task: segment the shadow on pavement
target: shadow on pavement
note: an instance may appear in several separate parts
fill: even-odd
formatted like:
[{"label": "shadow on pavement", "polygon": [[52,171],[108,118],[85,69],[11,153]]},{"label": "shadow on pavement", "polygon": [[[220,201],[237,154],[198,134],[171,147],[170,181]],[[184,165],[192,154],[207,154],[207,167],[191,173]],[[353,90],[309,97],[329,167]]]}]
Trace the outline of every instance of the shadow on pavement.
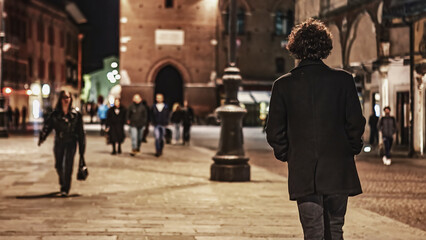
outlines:
[{"label": "shadow on pavement", "polygon": [[60,198],[79,197],[82,195],[78,194],[71,194],[66,197],[64,197],[60,195],[60,192],[53,192],[51,193],[35,195],[30,195],[20,196],[12,197],[10,198],[23,199],[34,199],[51,198]]}]

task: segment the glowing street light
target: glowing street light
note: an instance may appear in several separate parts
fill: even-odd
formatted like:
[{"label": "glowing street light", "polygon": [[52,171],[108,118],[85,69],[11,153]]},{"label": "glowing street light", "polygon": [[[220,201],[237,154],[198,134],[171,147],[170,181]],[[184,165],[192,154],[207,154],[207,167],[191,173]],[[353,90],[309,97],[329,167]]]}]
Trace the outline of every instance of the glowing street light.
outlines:
[{"label": "glowing street light", "polygon": [[118,67],[118,63],[116,62],[112,62],[111,65],[112,68],[117,68]]},{"label": "glowing street light", "polygon": [[42,92],[43,96],[48,96],[50,93],[50,86],[48,84],[44,84],[42,87]]},{"label": "glowing street light", "polygon": [[9,87],[8,87],[4,88],[5,95],[6,94],[11,94],[13,90]]}]

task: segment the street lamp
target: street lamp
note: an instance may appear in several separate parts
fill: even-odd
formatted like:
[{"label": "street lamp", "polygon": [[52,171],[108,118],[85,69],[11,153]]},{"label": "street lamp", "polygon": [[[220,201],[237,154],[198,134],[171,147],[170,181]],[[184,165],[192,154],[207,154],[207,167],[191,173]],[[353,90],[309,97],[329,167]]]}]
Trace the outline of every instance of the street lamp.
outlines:
[{"label": "street lamp", "polygon": [[8,137],[5,107],[5,99],[3,93],[3,49],[5,36],[4,25],[3,13],[4,7],[4,1],[0,0],[0,137]]},{"label": "street lamp", "polygon": [[250,181],[250,165],[248,164],[249,158],[245,156],[243,145],[242,119],[247,111],[239,106],[238,96],[238,89],[242,80],[239,69],[236,66],[236,51],[237,17],[237,7],[236,0],[230,0],[229,37],[229,53],[228,57],[229,65],[225,70],[223,78],[223,82],[226,96],[225,105],[216,109],[217,114],[221,120],[221,131],[219,144],[219,148],[216,154],[213,158],[214,162],[211,167],[211,175],[210,179],[216,181],[224,181],[233,182]]}]

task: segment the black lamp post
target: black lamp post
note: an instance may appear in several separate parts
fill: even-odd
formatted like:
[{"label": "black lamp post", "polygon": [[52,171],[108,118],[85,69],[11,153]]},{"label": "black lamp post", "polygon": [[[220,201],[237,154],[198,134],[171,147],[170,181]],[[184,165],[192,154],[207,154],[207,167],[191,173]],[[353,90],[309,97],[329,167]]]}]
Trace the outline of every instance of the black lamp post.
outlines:
[{"label": "black lamp post", "polygon": [[3,49],[5,36],[3,20],[4,1],[0,0],[0,53],[0,137],[8,137],[7,126],[6,114],[5,107],[5,99],[3,93],[3,58],[4,60],[3,53]]},{"label": "black lamp post", "polygon": [[247,111],[243,108],[239,106],[238,96],[238,89],[242,80],[239,69],[236,66],[236,45],[237,23],[237,7],[236,0],[231,0],[229,9],[230,13],[229,24],[229,65],[225,70],[223,78],[223,82],[226,96],[225,105],[216,109],[216,112],[221,120],[221,130],[219,148],[216,154],[213,158],[214,162],[211,167],[211,175],[210,179],[216,181],[224,181],[233,182],[250,181],[250,165],[248,164],[249,158],[245,156],[243,145],[242,119]]}]

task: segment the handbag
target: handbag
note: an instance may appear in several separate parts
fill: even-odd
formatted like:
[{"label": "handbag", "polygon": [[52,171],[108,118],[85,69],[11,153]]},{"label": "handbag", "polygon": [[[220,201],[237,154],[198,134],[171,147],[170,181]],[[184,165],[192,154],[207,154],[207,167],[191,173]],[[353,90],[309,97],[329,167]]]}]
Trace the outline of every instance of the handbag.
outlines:
[{"label": "handbag", "polygon": [[83,181],[86,180],[86,179],[88,175],[88,169],[85,163],[84,156],[80,156],[79,165],[77,176],[77,180]]}]

